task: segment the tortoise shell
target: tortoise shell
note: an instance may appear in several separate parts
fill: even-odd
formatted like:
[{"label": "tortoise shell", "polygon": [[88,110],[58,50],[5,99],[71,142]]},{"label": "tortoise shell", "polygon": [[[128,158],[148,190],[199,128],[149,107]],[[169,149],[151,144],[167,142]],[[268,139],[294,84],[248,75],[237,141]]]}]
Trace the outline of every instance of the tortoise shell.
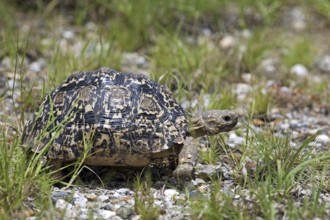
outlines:
[{"label": "tortoise shell", "polygon": [[187,120],[183,109],[165,86],[156,83],[144,75],[128,73],[120,73],[108,68],[101,68],[93,72],[80,72],[72,74],[66,81],[47,95],[25,130],[23,140],[35,153],[46,149],[48,158],[55,160],[72,161],[81,156],[86,151],[86,147],[89,143],[89,157],[85,160],[85,164],[108,166],[113,165],[126,166],[145,166],[155,159],[175,155],[181,150],[187,131]]}]

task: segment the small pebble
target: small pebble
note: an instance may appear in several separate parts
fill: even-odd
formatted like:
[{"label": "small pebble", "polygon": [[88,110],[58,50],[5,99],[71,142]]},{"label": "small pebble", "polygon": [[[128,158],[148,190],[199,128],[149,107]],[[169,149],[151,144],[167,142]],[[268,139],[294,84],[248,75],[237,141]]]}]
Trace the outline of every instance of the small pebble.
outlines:
[{"label": "small pebble", "polygon": [[102,202],[109,202],[109,197],[105,195],[101,195],[97,197],[97,201]]},{"label": "small pebble", "polygon": [[227,49],[232,48],[236,45],[236,41],[234,37],[229,35],[221,39],[220,44],[221,48],[223,49]]},{"label": "small pebble", "polygon": [[116,211],[117,215],[124,219],[130,219],[134,214],[135,213],[133,207],[129,207],[123,206],[121,207]]},{"label": "small pebble", "polygon": [[228,137],[228,142],[230,142],[234,144],[235,145],[240,145],[245,143],[246,139],[242,137],[237,136],[235,132],[230,132],[229,139]]},{"label": "small pebble", "polygon": [[194,190],[189,193],[189,198],[196,199],[201,199],[205,197],[200,191]]},{"label": "small pebble", "polygon": [[175,196],[180,194],[176,191],[178,190],[172,189],[167,189],[164,191],[164,195],[167,197],[173,198]]},{"label": "small pebble", "polygon": [[141,220],[141,216],[139,215],[137,215],[131,218],[133,219],[130,220]]},{"label": "small pebble", "polygon": [[52,193],[52,197],[55,198],[57,198],[66,197],[70,195],[70,192],[68,191],[53,191]]},{"label": "small pebble", "polygon": [[43,58],[39,59],[33,62],[29,65],[29,69],[34,72],[41,72],[44,67],[45,67],[46,63],[45,59],[41,59]]},{"label": "small pebble", "polygon": [[104,219],[110,219],[112,217],[116,216],[116,212],[107,210],[99,210],[99,212],[100,216]]},{"label": "small pebble", "polygon": [[73,205],[69,203],[62,199],[59,199],[56,201],[55,208],[62,211],[65,211],[64,215],[68,218],[73,218],[77,216],[77,211]]},{"label": "small pebble", "polygon": [[98,196],[94,193],[89,193],[84,196],[90,201],[96,201],[97,197]]},{"label": "small pebble", "polygon": [[295,64],[297,65],[292,66],[290,70],[291,73],[294,74],[299,77],[304,77],[308,76],[308,70],[304,65],[300,64]]},{"label": "small pebble", "polygon": [[252,90],[252,88],[249,84],[243,83],[239,83],[234,86],[234,94],[236,94],[238,100],[244,100]]},{"label": "small pebble", "polygon": [[129,188],[121,188],[116,191],[119,193],[125,195],[133,195],[132,189],[131,191]]},{"label": "small pebble", "polygon": [[242,80],[246,83],[250,83],[251,81],[252,75],[249,73],[246,73],[242,74]]},{"label": "small pebble", "polygon": [[70,209],[72,208],[72,204],[71,204],[67,202],[63,199],[59,199],[56,201],[55,208],[58,209],[62,210],[66,209]]},{"label": "small pebble", "polygon": [[202,185],[206,183],[205,182],[203,179],[197,178],[194,180],[192,180],[193,184],[196,186]]},{"label": "small pebble", "polygon": [[197,177],[206,181],[208,181],[212,179],[217,178],[221,175],[220,172],[219,166],[213,165],[205,165],[199,164],[201,165],[196,166],[195,174]]},{"label": "small pebble", "polygon": [[74,199],[74,204],[77,206],[81,207],[85,207],[87,206],[87,202],[88,202],[87,198],[86,198],[82,196],[81,197],[75,198]]},{"label": "small pebble", "polygon": [[316,142],[318,143],[325,144],[325,145],[329,143],[330,143],[330,139],[329,136],[328,136],[324,134],[320,134],[322,135],[318,135],[315,139]]},{"label": "small pebble", "polygon": [[295,7],[290,11],[289,20],[290,24],[291,22],[291,27],[295,30],[300,31],[305,29],[306,27],[306,17],[304,11],[299,7]]},{"label": "small pebble", "polygon": [[114,210],[113,206],[109,204],[107,204],[103,206],[102,205],[101,209],[108,210]]},{"label": "small pebble", "polygon": [[122,57],[122,64],[125,68],[130,67],[135,67],[139,68],[146,69],[149,67],[149,64],[145,57],[137,53],[133,52],[134,53],[124,53]]},{"label": "small pebble", "polygon": [[272,58],[269,58],[262,60],[259,66],[259,67],[263,73],[264,72],[267,76],[271,77],[276,75],[277,73],[277,67],[278,61],[276,59]]},{"label": "small pebble", "polygon": [[325,73],[330,73],[330,55],[327,55],[321,58],[317,61],[316,62],[316,67],[321,71]]},{"label": "small pebble", "polygon": [[122,220],[124,219],[120,217],[116,215],[116,216],[111,217],[110,220]]},{"label": "small pebble", "polygon": [[74,38],[75,35],[73,31],[69,30],[64,30],[62,33],[63,38],[67,39],[71,39]]}]

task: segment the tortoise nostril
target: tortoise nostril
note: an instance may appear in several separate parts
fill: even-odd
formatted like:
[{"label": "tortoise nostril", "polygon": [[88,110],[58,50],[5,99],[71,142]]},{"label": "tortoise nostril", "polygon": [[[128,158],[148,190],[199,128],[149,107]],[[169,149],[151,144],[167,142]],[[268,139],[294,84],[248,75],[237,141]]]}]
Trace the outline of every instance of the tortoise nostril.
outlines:
[{"label": "tortoise nostril", "polygon": [[231,121],[231,117],[228,115],[222,117],[224,121],[229,122],[227,121]]}]

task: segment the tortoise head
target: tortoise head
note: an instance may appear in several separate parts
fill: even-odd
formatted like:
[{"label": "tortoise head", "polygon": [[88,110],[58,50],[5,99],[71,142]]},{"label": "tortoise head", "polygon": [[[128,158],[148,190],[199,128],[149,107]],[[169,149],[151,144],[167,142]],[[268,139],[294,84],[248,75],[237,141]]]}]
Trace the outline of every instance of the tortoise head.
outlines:
[{"label": "tortoise head", "polygon": [[189,135],[196,137],[199,137],[205,135],[214,135],[234,129],[238,121],[238,115],[234,112],[230,110],[210,110],[204,112],[199,115],[191,117],[190,122],[189,131]]}]

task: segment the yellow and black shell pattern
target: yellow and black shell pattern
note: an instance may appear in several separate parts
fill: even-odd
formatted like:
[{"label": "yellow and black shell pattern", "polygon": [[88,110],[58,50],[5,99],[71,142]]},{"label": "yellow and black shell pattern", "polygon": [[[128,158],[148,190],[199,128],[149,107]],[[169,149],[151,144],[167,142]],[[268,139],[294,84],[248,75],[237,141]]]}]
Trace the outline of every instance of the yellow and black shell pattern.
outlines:
[{"label": "yellow and black shell pattern", "polygon": [[145,166],[155,159],[170,156],[176,156],[182,147],[187,131],[187,120],[183,109],[165,86],[158,84],[142,74],[120,73],[108,68],[101,68],[93,72],[78,72],[73,74],[62,84],[47,95],[32,119],[26,127],[23,138],[24,144],[29,146],[34,152],[39,152],[47,147],[47,157],[54,160],[71,161],[75,160],[89,149],[89,155],[84,162],[91,165],[112,166]]}]

